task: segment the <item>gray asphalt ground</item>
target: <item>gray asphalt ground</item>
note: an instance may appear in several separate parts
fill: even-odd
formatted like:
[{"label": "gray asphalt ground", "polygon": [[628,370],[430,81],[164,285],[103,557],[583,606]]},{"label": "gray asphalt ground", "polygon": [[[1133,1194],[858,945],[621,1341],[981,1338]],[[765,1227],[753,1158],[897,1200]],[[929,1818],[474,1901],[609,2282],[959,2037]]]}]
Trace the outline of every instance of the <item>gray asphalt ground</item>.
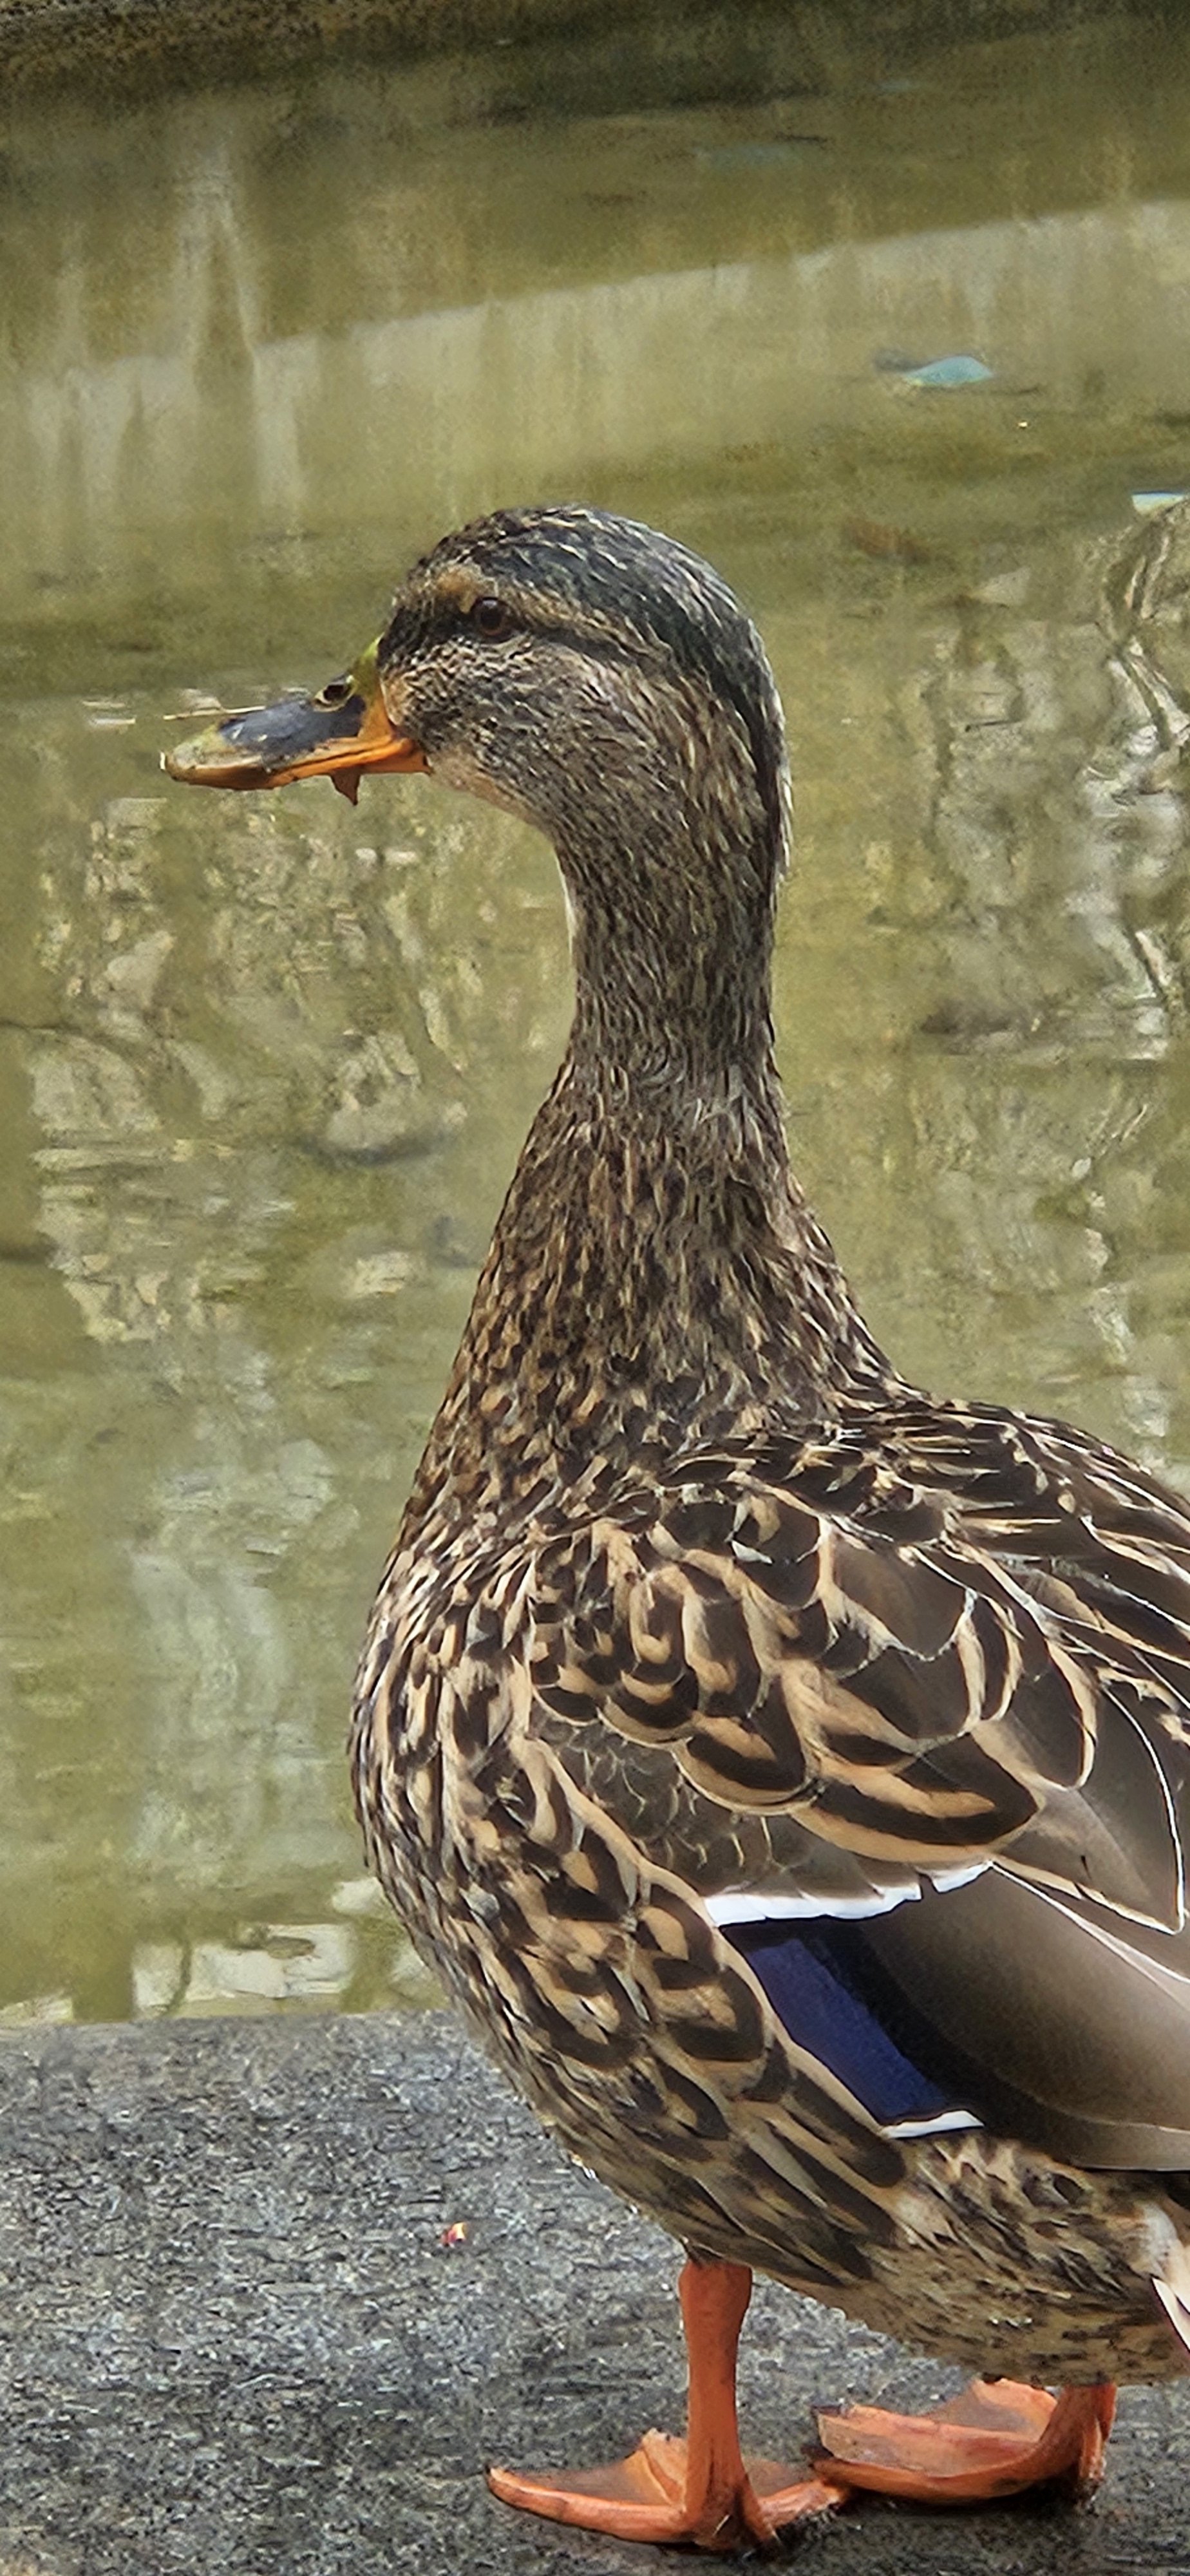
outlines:
[{"label": "gray asphalt ground", "polygon": [[[652,2576],[700,2561],[569,2533],[506,2511],[486,2494],[483,2461],[590,2461],[626,2449],[649,2421],[680,2430],[683,2387],[673,2245],[560,2157],[447,2016],[436,2015],[48,2030],[0,2041],[0,2576],[471,2576]],[[1104,2490],[1089,2509],[1015,2507],[958,2517],[865,2506],[799,2544],[793,2560],[823,2576],[1190,2576],[1190,2389],[1126,2393]],[[864,2396],[920,2404],[952,2384],[945,2373],[765,2284],[747,2325],[741,2385],[747,2437],[762,2451],[795,2455],[810,2430],[810,2401]],[[459,2221],[467,2237],[451,2251],[442,2236]]]}]

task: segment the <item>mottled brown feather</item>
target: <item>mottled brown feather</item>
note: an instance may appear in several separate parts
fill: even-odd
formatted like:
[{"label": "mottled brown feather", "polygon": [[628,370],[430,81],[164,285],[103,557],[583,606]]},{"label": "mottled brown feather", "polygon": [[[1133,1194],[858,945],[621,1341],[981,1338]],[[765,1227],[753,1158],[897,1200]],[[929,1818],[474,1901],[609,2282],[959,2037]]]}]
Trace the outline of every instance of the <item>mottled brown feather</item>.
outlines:
[{"label": "mottled brown feather", "polygon": [[[556,845],[575,925],[576,1017],[568,1054],[521,1155],[377,1603],[360,1670],[352,1758],[368,1854],[415,1937],[527,2096],[570,2148],[702,2252],[752,2264],[976,2367],[1051,2378],[1168,2375],[1185,2357],[1171,2326],[1190,2237],[1190,1984],[1181,1859],[1190,1722],[1190,1513],[1177,1495],[1066,1426],[936,1401],[903,1383],[872,1339],[788,1167],[768,1013],[772,910],[785,850],[781,714],[759,640],[714,574],[665,540],[594,512],[502,513],[436,548],[398,593],[379,665],[428,764],[536,820]],[[968,2065],[984,2125],[955,2137],[896,2138],[786,2027],[708,1903],[741,1895],[871,1927],[867,1953],[908,2017]],[[477,637],[467,604],[478,588],[508,611],[498,645]]]}]

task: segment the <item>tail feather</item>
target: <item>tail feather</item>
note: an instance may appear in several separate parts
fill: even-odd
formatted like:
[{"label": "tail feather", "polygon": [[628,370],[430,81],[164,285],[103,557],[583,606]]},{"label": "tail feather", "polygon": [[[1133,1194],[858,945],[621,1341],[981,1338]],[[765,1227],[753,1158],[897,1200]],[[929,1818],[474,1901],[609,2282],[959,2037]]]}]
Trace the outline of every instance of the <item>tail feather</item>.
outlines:
[{"label": "tail feather", "polygon": [[1190,2354],[1190,2247],[1179,2241],[1171,2246],[1164,2260],[1161,2273],[1153,2276],[1153,2286],[1176,2334]]}]

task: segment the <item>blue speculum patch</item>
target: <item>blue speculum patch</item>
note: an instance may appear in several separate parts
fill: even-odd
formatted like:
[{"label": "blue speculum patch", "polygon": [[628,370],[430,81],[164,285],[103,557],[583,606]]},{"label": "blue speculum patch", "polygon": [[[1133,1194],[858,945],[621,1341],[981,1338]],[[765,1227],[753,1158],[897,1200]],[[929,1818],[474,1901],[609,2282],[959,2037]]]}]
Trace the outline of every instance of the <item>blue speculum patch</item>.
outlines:
[{"label": "blue speculum patch", "polygon": [[[865,1990],[862,1955],[851,1924],[800,1920],[723,1926],[727,1938],[745,1956],[792,2040],[839,2079],[882,2127],[940,2122],[948,2112],[962,2113],[962,2096],[925,2073],[887,2028],[880,1993]],[[870,1984],[876,1988],[883,1982],[875,1971]]]}]

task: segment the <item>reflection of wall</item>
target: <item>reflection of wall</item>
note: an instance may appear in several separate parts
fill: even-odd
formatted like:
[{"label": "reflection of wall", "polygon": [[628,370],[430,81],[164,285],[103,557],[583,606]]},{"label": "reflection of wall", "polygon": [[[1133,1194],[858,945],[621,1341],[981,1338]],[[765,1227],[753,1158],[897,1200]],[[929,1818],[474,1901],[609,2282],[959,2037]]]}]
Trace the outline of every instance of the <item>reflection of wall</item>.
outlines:
[{"label": "reflection of wall", "polygon": [[874,64],[769,110],[547,121],[518,133],[459,124],[417,129],[401,77],[328,81],[305,103],[268,91],[180,101],[124,118],[73,110],[12,123],[0,209],[0,447],[23,506],[0,519],[0,611],[53,620],[61,594],[85,592],[102,613],[135,588],[141,632],[154,633],[154,605],[193,593],[211,548],[265,549],[264,574],[286,571],[288,543],[376,529],[378,558],[490,497],[582,486],[659,461],[679,465],[840,425],[896,451],[905,394],[872,369],[877,353],[977,348],[999,371],[991,393],[935,402],[912,436],[995,456],[1022,386],[1045,404],[1182,408],[1190,216],[1179,201],[1186,66],[1150,32],[1142,49],[1124,31],[1089,54],[1070,48],[931,62],[920,53],[892,96]]},{"label": "reflection of wall", "polygon": [[[228,196],[204,187],[183,217],[188,245],[175,328],[162,348],[0,374],[0,441],[18,464],[29,505],[7,535],[9,581],[85,545],[89,562],[103,562],[134,502],[140,529],[185,527],[203,496],[233,483],[260,529],[356,524],[368,494],[397,493],[402,516],[431,527],[450,515],[458,495],[562,489],[614,468],[704,457],[755,441],[788,440],[857,414],[873,432],[897,402],[933,403],[938,435],[954,436],[954,397],[920,396],[872,373],[873,352],[892,346],[917,355],[977,347],[1007,380],[1066,404],[1094,372],[1097,402],[1160,410],[1183,401],[1190,243],[1190,206],[1154,205],[880,242],[849,242],[811,254],[492,299],[473,305],[271,339],[257,328],[250,282],[254,262]],[[1003,393],[963,396],[962,434],[976,451],[1003,435]],[[212,362],[206,334],[217,302],[225,346]]]}]

